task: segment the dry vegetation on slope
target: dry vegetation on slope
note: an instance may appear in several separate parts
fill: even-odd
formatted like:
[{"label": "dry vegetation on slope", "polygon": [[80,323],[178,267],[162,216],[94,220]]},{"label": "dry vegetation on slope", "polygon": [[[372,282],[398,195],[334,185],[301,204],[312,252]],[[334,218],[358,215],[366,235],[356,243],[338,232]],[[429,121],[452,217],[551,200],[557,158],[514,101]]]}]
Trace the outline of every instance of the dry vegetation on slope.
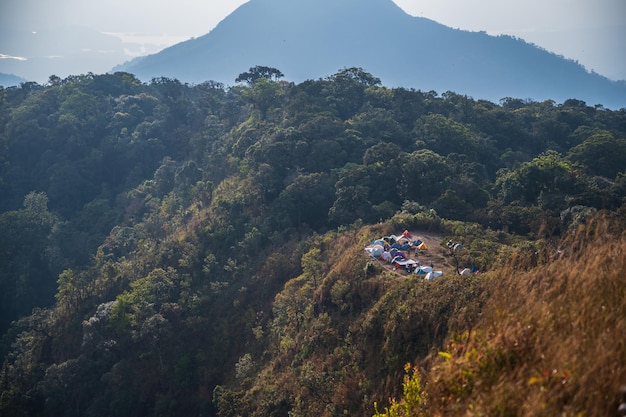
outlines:
[{"label": "dry vegetation on slope", "polygon": [[[421,362],[424,388],[417,403],[413,397],[411,415],[445,416],[617,416],[619,389],[626,381],[626,240],[621,228],[614,219],[600,218],[572,233],[562,242],[563,254],[557,259],[545,255],[546,263],[525,272],[519,267],[535,260],[518,256],[507,266],[486,276],[489,293],[482,318],[478,325],[461,333],[453,333],[448,336],[444,350],[432,353],[428,359]],[[389,408],[387,415],[392,415],[394,410]]]},{"label": "dry vegetation on slope", "polygon": [[[626,381],[626,266],[624,228],[615,218],[598,217],[567,235],[557,246],[529,242],[503,246],[498,253],[509,262],[481,275],[462,276],[449,274],[429,282],[415,276],[402,276],[363,256],[362,247],[374,234],[386,235],[399,224],[383,224],[321,237],[303,257],[303,275],[289,281],[274,302],[274,319],[266,334],[271,340],[272,352],[263,352],[268,362],[258,374],[240,380],[241,391],[221,387],[215,392],[221,415],[286,415],[287,410],[298,415],[331,416],[341,414],[384,417],[417,416],[616,416],[619,389]],[[445,239],[455,225],[448,224],[437,231]],[[401,386],[403,365],[408,362],[415,364],[404,368],[408,372]],[[466,236],[472,246],[477,241]]]}]

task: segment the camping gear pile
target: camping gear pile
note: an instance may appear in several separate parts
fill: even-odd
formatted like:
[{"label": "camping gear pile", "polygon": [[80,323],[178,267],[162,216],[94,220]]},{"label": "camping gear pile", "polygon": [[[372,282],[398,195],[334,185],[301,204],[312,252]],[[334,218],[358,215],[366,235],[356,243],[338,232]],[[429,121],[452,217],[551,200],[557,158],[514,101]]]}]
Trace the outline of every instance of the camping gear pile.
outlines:
[{"label": "camping gear pile", "polygon": [[395,270],[402,269],[409,273],[413,273],[419,275],[423,275],[426,280],[444,275],[442,271],[434,271],[432,266],[425,266],[420,262],[409,258],[406,253],[413,251],[417,256],[422,251],[428,250],[427,244],[420,239],[414,239],[406,229],[400,236],[392,235],[380,238],[372,241],[371,245],[365,248],[371,257],[375,258],[393,265]]}]

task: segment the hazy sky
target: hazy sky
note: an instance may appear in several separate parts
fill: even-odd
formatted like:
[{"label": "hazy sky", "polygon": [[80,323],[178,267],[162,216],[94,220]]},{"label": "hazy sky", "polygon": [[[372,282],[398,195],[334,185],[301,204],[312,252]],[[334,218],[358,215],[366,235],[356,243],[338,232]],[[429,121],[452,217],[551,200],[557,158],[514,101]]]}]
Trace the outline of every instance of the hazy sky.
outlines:
[{"label": "hazy sky", "polygon": [[[567,58],[577,60],[588,68],[614,79],[626,79],[626,0],[393,0],[410,15],[426,17],[451,27],[475,31],[485,31],[490,34],[507,34],[517,36]],[[189,38],[206,34],[220,21],[247,0],[13,0],[0,0],[0,25],[4,27],[15,26],[34,31],[46,24],[56,25],[66,23],[80,24],[106,32],[124,34],[125,38],[146,43],[148,53]]]}]

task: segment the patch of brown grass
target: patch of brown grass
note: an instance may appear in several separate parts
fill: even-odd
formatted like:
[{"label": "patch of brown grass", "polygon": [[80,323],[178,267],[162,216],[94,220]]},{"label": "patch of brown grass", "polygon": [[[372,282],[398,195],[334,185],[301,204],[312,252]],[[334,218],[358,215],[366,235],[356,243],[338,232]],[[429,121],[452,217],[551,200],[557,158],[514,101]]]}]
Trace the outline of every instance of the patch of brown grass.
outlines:
[{"label": "patch of brown grass", "polygon": [[626,382],[626,239],[615,221],[605,217],[597,219],[568,236],[562,243],[563,256],[549,263],[527,270],[519,265],[520,259],[486,276],[491,293],[481,324],[473,331],[451,336],[446,351],[432,360],[434,364],[428,373],[429,412],[433,415],[500,416],[616,416],[618,388]]}]

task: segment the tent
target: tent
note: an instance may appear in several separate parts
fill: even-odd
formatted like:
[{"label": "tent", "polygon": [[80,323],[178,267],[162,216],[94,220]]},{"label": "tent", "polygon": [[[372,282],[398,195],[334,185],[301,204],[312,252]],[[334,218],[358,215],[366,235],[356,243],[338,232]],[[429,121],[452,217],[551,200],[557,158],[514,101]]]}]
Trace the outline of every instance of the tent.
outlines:
[{"label": "tent", "polygon": [[411,246],[407,243],[403,244],[398,243],[394,243],[392,246],[392,248],[394,248],[402,250],[409,250]]},{"label": "tent", "polygon": [[441,271],[432,271],[427,274],[426,275],[424,279],[426,280],[430,280],[434,278],[443,276],[443,272]]},{"label": "tent", "polygon": [[408,259],[402,259],[394,258],[394,267],[397,268],[404,268],[407,272],[411,272],[418,266],[418,262]]},{"label": "tent", "polygon": [[371,247],[366,248],[366,249],[370,254],[370,256],[377,258],[381,257],[384,251],[384,247],[380,245],[374,245]]},{"label": "tent", "polygon": [[395,253],[391,253],[391,256],[392,254],[394,260],[397,259],[406,259],[406,258],[405,254],[399,251],[394,254]]},{"label": "tent", "polygon": [[413,260],[407,259],[399,259],[397,256],[393,261],[395,266],[398,267],[404,267],[412,265],[416,265],[417,267],[417,262]]},{"label": "tent", "polygon": [[432,272],[433,268],[429,266],[420,266],[420,267],[416,269],[414,273],[420,275],[425,275],[431,272]]},{"label": "tent", "polygon": [[417,247],[418,250],[428,250],[428,248],[425,242],[421,242]]},{"label": "tent", "polygon": [[383,246],[383,247],[387,244],[384,240],[380,239],[378,239],[373,241],[372,242],[372,246],[377,245]]},{"label": "tent", "polygon": [[467,268],[463,269],[460,273],[460,275],[470,275],[471,272],[469,268]]}]

